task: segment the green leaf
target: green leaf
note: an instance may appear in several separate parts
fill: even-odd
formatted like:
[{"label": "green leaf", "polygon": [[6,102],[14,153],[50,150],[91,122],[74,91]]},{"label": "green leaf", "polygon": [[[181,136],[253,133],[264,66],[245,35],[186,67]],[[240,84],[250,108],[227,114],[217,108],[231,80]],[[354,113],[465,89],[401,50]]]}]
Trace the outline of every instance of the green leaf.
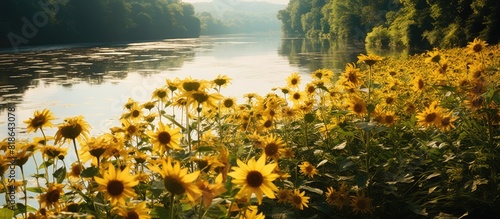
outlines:
[{"label": "green leaf", "polygon": [[317,164],[316,168],[317,167],[318,168],[323,165],[327,163],[328,161],[329,160],[325,159],[321,161]]},{"label": "green leaf", "polygon": [[96,167],[90,167],[85,169],[81,172],[80,176],[81,175],[83,177],[89,177],[89,178],[97,175],[99,171],[100,170]]},{"label": "green leaf", "polygon": [[421,208],[421,207],[415,204],[411,203],[410,203],[408,207],[409,207],[410,210],[419,215],[426,216],[429,214],[427,213],[425,208]]},{"label": "green leaf", "polygon": [[46,167],[48,167],[52,165],[53,165],[53,160],[51,159],[49,160],[44,162],[39,165],[38,169],[42,169]]},{"label": "green leaf", "polygon": [[15,213],[16,212],[5,207],[0,209],[0,219],[10,219],[14,217]]},{"label": "green leaf", "polygon": [[359,174],[355,176],[355,180],[357,185],[362,188],[366,187],[368,183],[368,179],[366,175],[362,174]]},{"label": "green leaf", "polygon": [[35,212],[38,210],[28,205],[27,208],[24,204],[20,203],[16,203],[16,209],[14,214],[16,215],[27,212]]},{"label": "green leaf", "polygon": [[27,190],[28,191],[35,193],[39,193],[39,194],[43,193],[43,190],[39,187],[28,187]]},{"label": "green leaf", "polygon": [[62,183],[66,177],[66,171],[67,171],[65,166],[62,167],[56,170],[53,174],[53,176],[57,179],[57,183]]},{"label": "green leaf", "polygon": [[308,123],[312,123],[315,119],[315,117],[313,113],[307,113],[306,115],[305,113],[304,120]]},{"label": "green leaf", "polygon": [[341,150],[345,148],[347,144],[347,141],[344,141],[344,142],[340,144],[335,146],[333,149],[336,150]]},{"label": "green leaf", "polygon": [[311,192],[321,195],[323,195],[323,191],[321,189],[315,188],[308,186],[300,186],[300,190],[301,189]]}]

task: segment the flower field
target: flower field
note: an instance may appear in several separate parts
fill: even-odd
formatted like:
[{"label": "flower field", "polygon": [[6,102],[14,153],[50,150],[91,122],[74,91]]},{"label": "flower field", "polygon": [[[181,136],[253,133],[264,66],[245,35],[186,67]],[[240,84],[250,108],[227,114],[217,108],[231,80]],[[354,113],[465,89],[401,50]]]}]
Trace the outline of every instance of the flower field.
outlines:
[{"label": "flower field", "polygon": [[[90,136],[91,127],[81,115],[61,120],[48,109],[37,110],[22,125],[39,137],[12,141],[7,138],[1,143],[0,166],[0,198],[6,201],[0,212],[0,218],[125,218],[129,219],[166,218],[457,218],[500,218],[500,204],[500,47],[477,39],[464,48],[430,51],[401,60],[369,54],[358,56],[358,62],[347,64],[342,72],[320,69],[311,73],[312,82],[304,84],[299,73],[291,73],[280,86],[263,96],[253,93],[246,94],[243,99],[223,96],[220,91],[231,85],[231,79],[221,75],[213,80],[183,79],[166,79],[165,86],[156,89],[147,103],[130,99],[124,106],[119,126],[97,136]],[[25,175],[25,163],[32,159],[36,162],[37,169],[34,175]],[[28,206],[27,192],[36,194],[37,206]],[[22,178],[14,180],[8,177],[10,171],[19,171]],[[77,161],[68,161],[69,147],[74,149]],[[12,192],[21,195],[20,201],[12,199]],[[53,130],[54,136],[47,136],[48,130]]]}]

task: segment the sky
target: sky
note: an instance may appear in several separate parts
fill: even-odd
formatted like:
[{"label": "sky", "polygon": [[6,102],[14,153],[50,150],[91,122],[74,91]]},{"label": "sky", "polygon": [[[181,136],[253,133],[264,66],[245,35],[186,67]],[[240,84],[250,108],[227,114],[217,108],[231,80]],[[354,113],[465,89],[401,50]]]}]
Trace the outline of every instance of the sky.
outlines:
[{"label": "sky", "polygon": [[[241,0],[244,1],[262,1],[278,4],[288,4],[289,0]],[[183,0],[183,2],[187,2],[191,3],[198,2],[209,2],[213,0]]]}]

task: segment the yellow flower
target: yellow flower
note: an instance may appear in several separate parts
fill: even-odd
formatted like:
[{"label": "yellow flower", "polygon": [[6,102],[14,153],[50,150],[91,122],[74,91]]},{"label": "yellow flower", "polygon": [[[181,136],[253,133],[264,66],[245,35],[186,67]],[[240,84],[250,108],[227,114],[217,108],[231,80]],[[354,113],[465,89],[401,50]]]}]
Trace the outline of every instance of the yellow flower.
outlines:
[{"label": "yellow flower", "polygon": [[264,139],[262,145],[264,153],[266,157],[271,159],[278,160],[281,154],[284,153],[284,148],[283,148],[285,144],[283,139],[278,136],[271,134]]},{"label": "yellow flower", "polygon": [[236,107],[236,99],[231,97],[225,97],[221,102],[221,110],[224,112],[226,112],[234,110]]},{"label": "yellow flower", "polygon": [[359,214],[357,213],[367,214],[371,213],[373,211],[372,200],[371,198],[367,197],[366,198],[364,193],[359,194],[359,192],[352,198],[352,202],[351,205],[353,209],[352,210],[354,213]]},{"label": "yellow flower", "polygon": [[82,115],[70,118],[66,118],[64,123],[63,124],[58,126],[58,130],[55,135],[55,144],[64,139],[65,140],[70,140],[79,139],[77,140],[87,139],[89,134],[90,128],[90,126],[84,119]]},{"label": "yellow flower", "polygon": [[345,70],[341,77],[341,81],[349,82],[353,84],[353,86],[357,87],[363,84],[363,80],[362,79],[363,75],[364,74],[360,73],[360,69],[356,67],[357,66],[353,63],[348,63],[345,68]]},{"label": "yellow flower", "polygon": [[190,202],[195,202],[202,194],[202,193],[195,183],[200,173],[199,170],[188,174],[188,168],[181,169],[180,162],[172,162],[171,158],[167,156],[167,160],[163,159],[161,161],[161,166],[156,166],[150,165],[148,166],[151,171],[159,173],[162,176],[166,190],[173,195],[182,196],[180,195],[186,194]]},{"label": "yellow flower", "polygon": [[418,125],[423,126],[427,128],[433,125],[438,125],[442,122],[440,120],[442,112],[442,108],[440,108],[437,104],[439,103],[435,100],[431,105],[424,110],[424,111],[417,114],[416,117],[418,120]]},{"label": "yellow flower", "polygon": [[450,131],[450,130],[455,128],[454,124],[453,123],[456,119],[457,121],[457,117],[453,116],[451,112],[449,112],[449,113],[441,115],[441,117],[439,120],[440,122],[436,124],[439,129],[443,132]]},{"label": "yellow flower", "polygon": [[53,127],[53,125],[50,121],[55,119],[55,118],[50,110],[46,109],[43,109],[42,112],[41,112],[37,110],[34,112],[34,117],[23,122],[28,125],[27,126],[27,131],[28,133],[32,132],[36,132],[39,128],[41,131],[43,127]]},{"label": "yellow flower", "polygon": [[301,78],[298,72],[295,72],[291,74],[287,79],[287,86],[289,86],[291,88],[298,88],[299,84],[300,86]]},{"label": "yellow flower", "polygon": [[327,192],[325,193],[326,197],[326,202],[331,205],[334,205],[335,201],[336,200],[338,195],[337,194],[336,190],[330,186],[331,187],[327,187]]},{"label": "yellow flower", "polygon": [[68,149],[69,148],[63,148],[60,146],[45,145],[40,148],[41,154],[42,152],[43,157],[47,157],[50,159],[54,159],[59,158],[60,155],[62,159],[63,158],[66,156]]},{"label": "yellow flower", "polygon": [[63,193],[64,184],[60,184],[50,183],[48,189],[46,189],[46,192],[41,195],[40,194],[39,201],[42,209],[47,207],[50,208],[52,207],[56,209],[59,209],[59,201]]},{"label": "yellow flower", "polygon": [[312,78],[315,79],[323,81],[325,83],[330,83],[331,77],[333,76],[333,72],[331,70],[327,69],[319,69],[311,73],[312,74]]},{"label": "yellow flower", "polygon": [[474,42],[469,42],[466,48],[468,54],[473,54],[480,53],[488,44],[484,41],[480,39],[476,38],[472,41]]},{"label": "yellow flower", "polygon": [[418,75],[412,80],[413,91],[418,92],[422,92],[426,87],[426,83],[423,78],[422,76]]},{"label": "yellow flower", "polygon": [[342,184],[337,192],[336,191],[334,202],[333,200],[333,205],[334,205],[340,209],[344,208],[343,207],[348,205],[350,201],[349,198],[349,193],[347,189],[347,185],[344,183],[342,183]]},{"label": "yellow flower", "polygon": [[215,183],[209,183],[208,181],[204,180],[200,180],[196,183],[201,192],[202,190],[202,201],[203,205],[207,208],[210,207],[211,204],[214,198],[218,196],[226,191],[223,181],[223,175],[219,174],[216,178],[214,182]]},{"label": "yellow flower", "polygon": [[310,177],[308,178],[313,178],[314,175],[318,174],[318,172],[316,168],[311,164],[307,161],[303,161],[301,165],[298,165],[300,169],[300,173],[302,173],[304,175]]},{"label": "yellow flower", "polygon": [[278,189],[273,183],[274,180],[280,176],[277,174],[273,173],[273,171],[277,165],[277,163],[271,163],[266,165],[266,158],[264,153],[256,162],[254,158],[250,159],[247,164],[238,159],[237,161],[238,167],[231,167],[234,171],[227,174],[233,178],[232,183],[242,186],[242,187],[236,196],[250,198],[252,194],[256,195],[258,200],[258,204],[262,204],[263,195],[265,195],[269,198],[273,199],[275,198],[274,191],[278,191]]},{"label": "yellow flower", "polygon": [[292,191],[288,189],[280,189],[277,191],[277,195],[278,203],[285,203],[289,202],[292,195]]},{"label": "yellow flower", "polygon": [[348,104],[348,109],[352,111],[352,113],[357,114],[355,115],[361,116],[365,115],[367,112],[367,105],[364,100],[358,97],[353,96],[350,101],[349,106]]},{"label": "yellow flower", "polygon": [[369,66],[371,66],[375,64],[377,62],[383,60],[383,57],[378,56],[373,54],[363,55],[365,54],[359,54],[361,55],[357,56],[358,60],[358,63],[363,62]]},{"label": "yellow flower", "polygon": [[264,213],[256,214],[258,213],[258,209],[257,206],[248,206],[248,208],[243,210],[244,214],[240,214],[239,219],[265,219],[265,215],[262,214]]},{"label": "yellow flower", "polygon": [[218,101],[224,98],[223,97],[222,95],[218,93],[214,93],[210,94],[203,90],[199,90],[201,91],[194,91],[189,93],[188,104],[193,105],[195,108],[200,106],[207,107],[214,109],[218,108]]},{"label": "yellow flower", "polygon": [[432,62],[437,63],[439,64],[441,59],[441,55],[439,51],[436,49],[435,48],[432,52],[428,52],[427,54],[428,56],[429,57],[425,58],[425,62],[430,63]]},{"label": "yellow flower", "polygon": [[302,194],[299,189],[294,189],[293,193],[290,198],[290,202],[292,206],[298,209],[303,210],[304,207],[308,207],[307,203],[309,203],[309,201],[310,197],[305,196],[305,191],[302,191]]},{"label": "yellow flower", "polygon": [[228,84],[230,84],[231,79],[228,77],[224,75],[221,75],[219,74],[216,79],[215,79],[211,82],[214,82],[212,83],[220,87],[227,87]]},{"label": "yellow flower", "polygon": [[80,178],[80,175],[84,168],[84,167],[77,162],[75,162],[71,164],[70,170],[67,174],[67,177],[71,180],[76,180]]},{"label": "yellow flower", "polygon": [[181,85],[181,81],[177,78],[176,78],[173,80],[168,79],[166,80],[167,88],[172,92],[173,92],[177,90]]},{"label": "yellow flower", "polygon": [[97,190],[103,192],[106,198],[110,198],[110,203],[114,206],[121,206],[125,205],[126,199],[136,196],[133,187],[140,183],[136,179],[130,172],[129,165],[122,170],[115,170],[115,166],[109,164],[109,168],[104,173],[102,177],[94,177],[95,181],[99,185]]},{"label": "yellow flower", "polygon": [[168,88],[158,88],[154,90],[152,94],[152,100],[158,100],[164,102],[166,102],[168,96],[167,89]]},{"label": "yellow flower", "polygon": [[295,104],[293,105],[298,105],[302,103],[307,99],[307,95],[302,91],[296,90],[292,91],[291,90],[289,97],[288,95],[288,99],[292,101]]},{"label": "yellow flower", "polygon": [[181,150],[183,149],[179,146],[180,140],[182,136],[180,132],[180,128],[176,128],[172,129],[167,125],[165,125],[161,122],[158,123],[158,128],[156,132],[151,131],[147,131],[148,136],[151,138],[151,142],[153,145],[153,151],[158,153],[162,155],[166,150],[168,151],[172,149],[175,150]]},{"label": "yellow flower", "polygon": [[126,219],[150,219],[151,217],[149,214],[150,210],[146,207],[146,202],[132,203],[128,202],[126,206],[122,205],[123,206],[118,206],[112,210],[116,212],[116,214],[121,216],[121,218]]}]

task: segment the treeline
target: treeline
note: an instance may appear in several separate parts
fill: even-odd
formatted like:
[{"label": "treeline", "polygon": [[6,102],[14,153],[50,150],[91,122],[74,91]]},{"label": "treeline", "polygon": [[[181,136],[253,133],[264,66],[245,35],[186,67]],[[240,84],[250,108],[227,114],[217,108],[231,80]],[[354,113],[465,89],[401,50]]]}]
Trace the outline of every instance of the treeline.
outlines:
[{"label": "treeline", "polygon": [[500,1],[496,0],[291,0],[286,8],[278,12],[278,17],[282,23],[282,30],[286,35],[328,38],[342,40],[364,41],[368,47],[403,47],[415,49],[426,49],[434,47],[446,48],[456,46],[464,46],[474,38],[478,37],[491,43],[497,43],[500,39]]},{"label": "treeline", "polygon": [[224,34],[231,33],[245,33],[268,32],[279,32],[280,26],[280,22],[276,16],[279,10],[283,9],[284,5],[275,4],[264,2],[248,2],[236,0],[214,0],[211,2],[205,2],[193,3],[196,12],[196,16],[200,19],[202,35]]},{"label": "treeline", "polygon": [[180,0],[41,0],[37,1],[29,0],[1,0],[0,5],[0,47],[15,47],[31,44],[88,42],[122,41],[133,40],[142,40],[185,37],[198,37],[200,33],[200,20],[194,16],[195,12],[193,6]]}]

